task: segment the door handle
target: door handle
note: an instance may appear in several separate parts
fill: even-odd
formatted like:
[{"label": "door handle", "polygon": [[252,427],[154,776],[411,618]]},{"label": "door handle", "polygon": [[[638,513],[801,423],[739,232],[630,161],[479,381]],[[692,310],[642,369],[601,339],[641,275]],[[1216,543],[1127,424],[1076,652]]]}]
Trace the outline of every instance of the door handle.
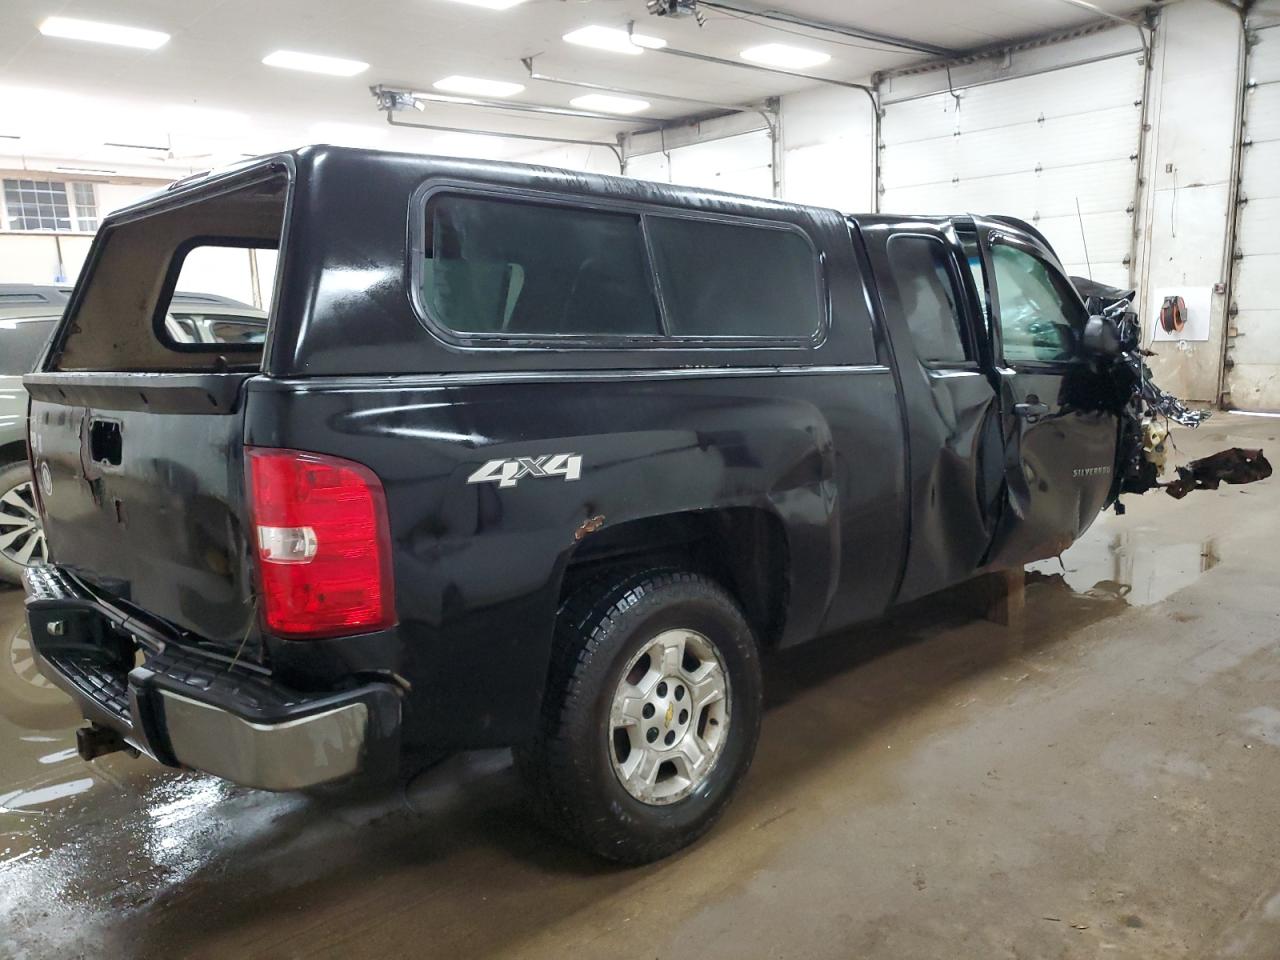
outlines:
[{"label": "door handle", "polygon": [[1026,402],[1016,403],[1013,407],[1014,414],[1027,420],[1033,422],[1049,414],[1050,410],[1048,405],[1033,397]]}]

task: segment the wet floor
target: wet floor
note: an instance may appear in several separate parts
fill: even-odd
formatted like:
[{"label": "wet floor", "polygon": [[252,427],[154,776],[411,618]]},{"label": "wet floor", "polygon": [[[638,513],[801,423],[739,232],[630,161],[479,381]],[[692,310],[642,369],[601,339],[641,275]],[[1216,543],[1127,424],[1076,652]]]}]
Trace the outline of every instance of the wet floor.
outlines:
[{"label": "wet floor", "polygon": [[[876,625],[777,657],[767,666],[769,705],[758,758],[737,801],[710,837],[671,861],[635,870],[610,869],[562,848],[532,822],[503,751],[457,758],[419,775],[394,794],[364,798],[336,792],[272,796],[114,755],[86,765],[74,757],[75,712],[31,671],[16,591],[0,592],[0,957],[329,957],[902,958],[1280,956],[1280,577],[1280,479],[1193,495],[1179,503],[1159,494],[1130,499],[1127,517],[1106,516],[1059,561],[1037,564],[1029,581],[1025,622],[1013,629],[975,619],[964,593],[925,600]],[[1190,457],[1235,444],[1279,449],[1280,421],[1219,415],[1196,434],[1180,430],[1175,439]]]}]

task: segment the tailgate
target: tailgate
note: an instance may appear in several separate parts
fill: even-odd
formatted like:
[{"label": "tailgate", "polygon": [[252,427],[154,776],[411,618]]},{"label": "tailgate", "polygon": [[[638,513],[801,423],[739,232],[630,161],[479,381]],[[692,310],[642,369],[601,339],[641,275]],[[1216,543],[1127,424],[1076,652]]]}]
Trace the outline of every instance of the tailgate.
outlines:
[{"label": "tailgate", "polygon": [[243,472],[241,387],[247,375],[136,375],[30,377],[32,442],[51,561],[136,607],[220,645],[239,645],[252,624],[252,586],[248,563]]}]

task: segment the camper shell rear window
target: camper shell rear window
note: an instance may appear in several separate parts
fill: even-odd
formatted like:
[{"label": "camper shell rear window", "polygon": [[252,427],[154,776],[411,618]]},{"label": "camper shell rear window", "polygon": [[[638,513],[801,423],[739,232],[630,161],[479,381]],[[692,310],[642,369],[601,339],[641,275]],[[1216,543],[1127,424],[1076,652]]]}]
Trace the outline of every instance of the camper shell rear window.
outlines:
[{"label": "camper shell rear window", "polygon": [[49,356],[48,369],[60,371],[128,372],[192,372],[259,369],[268,336],[269,318],[290,187],[289,171],[281,164],[273,163],[145,207],[103,227]]}]

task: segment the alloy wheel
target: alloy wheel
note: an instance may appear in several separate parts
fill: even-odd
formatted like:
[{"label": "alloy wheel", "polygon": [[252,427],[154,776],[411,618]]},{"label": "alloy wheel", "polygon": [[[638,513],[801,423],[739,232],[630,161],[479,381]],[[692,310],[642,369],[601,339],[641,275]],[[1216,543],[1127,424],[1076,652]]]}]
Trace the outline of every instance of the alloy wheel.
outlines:
[{"label": "alloy wheel", "polygon": [[11,488],[0,496],[0,554],[21,567],[47,562],[47,553],[44,532],[36,506],[33,484],[28,480]]},{"label": "alloy wheel", "polygon": [[610,753],[613,769],[624,789],[637,800],[652,805],[670,804],[686,797],[708,778],[726,743],[730,718],[731,696],[727,671],[713,643],[703,634],[687,629],[672,629],[658,634],[632,659],[616,689],[610,711]]}]

